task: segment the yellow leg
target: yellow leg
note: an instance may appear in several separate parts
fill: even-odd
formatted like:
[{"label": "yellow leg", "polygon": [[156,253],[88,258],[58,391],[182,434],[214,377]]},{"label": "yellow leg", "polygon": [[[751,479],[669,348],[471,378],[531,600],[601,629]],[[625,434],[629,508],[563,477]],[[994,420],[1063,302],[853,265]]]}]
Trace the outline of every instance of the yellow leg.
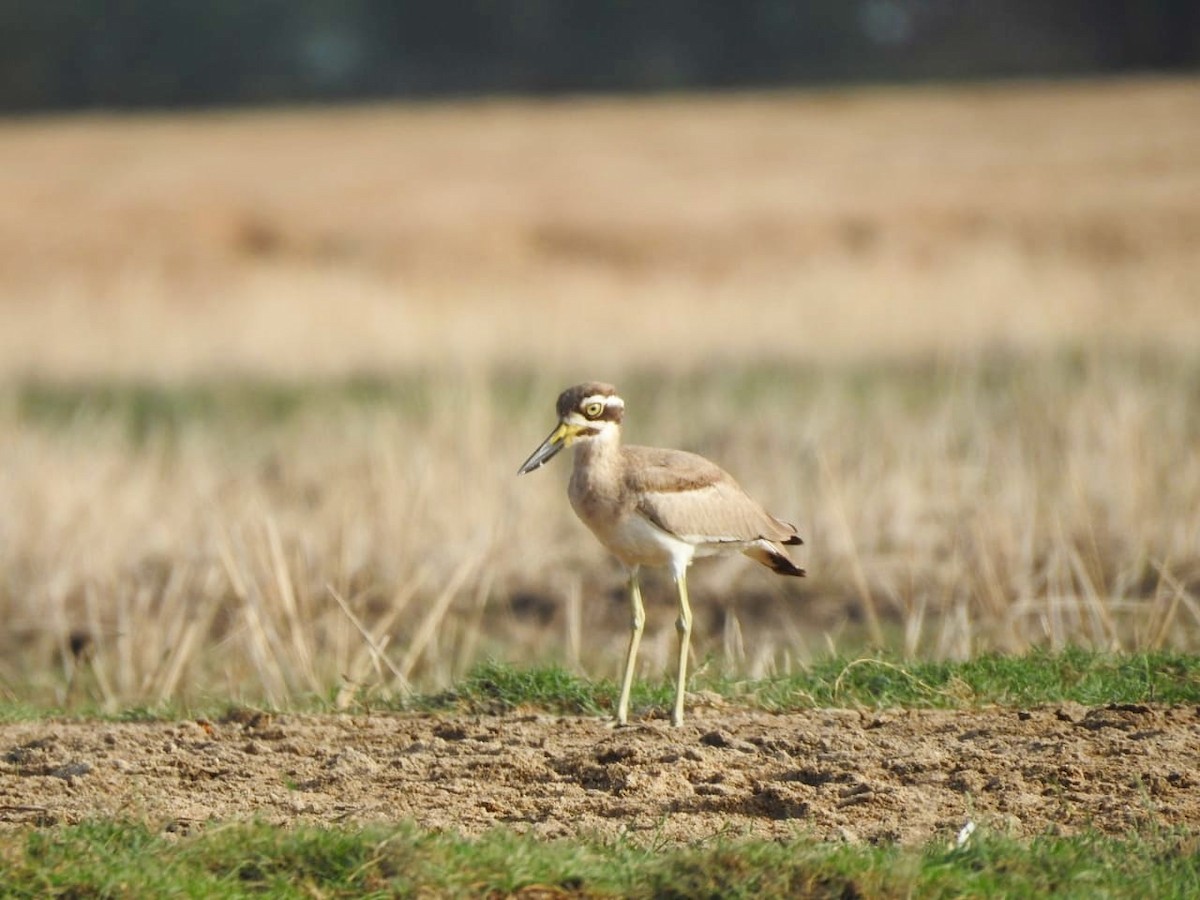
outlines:
[{"label": "yellow leg", "polygon": [[679,594],[679,617],[676,624],[679,640],[678,676],[676,697],[672,720],[673,726],[679,726],[683,723],[687,665],[689,653],[692,624],[692,614],[689,602],[686,581],[686,571],[679,574],[676,580]]},{"label": "yellow leg", "polygon": [[625,663],[617,714],[617,723],[623,725],[627,723],[629,701],[637,654],[645,620],[645,615],[638,576],[638,571],[635,567],[630,574],[630,592],[632,617],[630,638]]}]

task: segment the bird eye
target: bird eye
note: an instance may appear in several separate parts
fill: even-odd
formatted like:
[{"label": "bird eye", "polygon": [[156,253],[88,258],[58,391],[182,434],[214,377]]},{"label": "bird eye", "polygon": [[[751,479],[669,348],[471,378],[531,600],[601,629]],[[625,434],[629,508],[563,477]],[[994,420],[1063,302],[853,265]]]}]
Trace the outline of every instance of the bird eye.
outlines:
[{"label": "bird eye", "polygon": [[599,402],[593,402],[586,405],[583,410],[585,415],[590,419],[594,419],[600,416],[604,409],[604,404]]}]

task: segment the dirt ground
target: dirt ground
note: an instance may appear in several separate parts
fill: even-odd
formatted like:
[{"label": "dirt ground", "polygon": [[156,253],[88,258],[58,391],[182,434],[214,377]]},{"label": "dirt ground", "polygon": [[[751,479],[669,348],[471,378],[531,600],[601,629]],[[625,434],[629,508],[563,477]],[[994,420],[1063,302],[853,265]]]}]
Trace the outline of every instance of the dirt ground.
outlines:
[{"label": "dirt ground", "polygon": [[679,730],[650,718],[620,729],[601,719],[530,714],[482,716],[417,714],[292,716],[246,713],[221,722],[131,723],[52,721],[0,725],[0,828],[49,827],[97,817],[139,818],[168,833],[185,833],[210,823],[255,817],[274,823],[347,823],[412,820],[421,826],[473,835],[503,825],[544,837],[627,835],[650,843],[697,841],[719,834],[776,838],[798,835],[853,842],[950,840],[967,821],[1017,836],[1095,828],[1115,834],[1152,824],[1200,828],[1200,708],[1145,706],[867,712],[817,709],[782,715],[726,707],[700,696],[690,704],[690,720]]}]

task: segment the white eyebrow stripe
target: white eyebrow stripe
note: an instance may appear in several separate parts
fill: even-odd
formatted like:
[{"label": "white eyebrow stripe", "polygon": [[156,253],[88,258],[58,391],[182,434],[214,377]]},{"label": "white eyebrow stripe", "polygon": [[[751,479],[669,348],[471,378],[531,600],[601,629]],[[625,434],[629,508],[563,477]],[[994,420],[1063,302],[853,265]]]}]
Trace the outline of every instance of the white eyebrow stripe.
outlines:
[{"label": "white eyebrow stripe", "polygon": [[580,404],[581,408],[594,403],[600,403],[607,407],[617,407],[624,408],[624,402],[620,397],[613,395],[598,395],[589,396],[583,399]]}]

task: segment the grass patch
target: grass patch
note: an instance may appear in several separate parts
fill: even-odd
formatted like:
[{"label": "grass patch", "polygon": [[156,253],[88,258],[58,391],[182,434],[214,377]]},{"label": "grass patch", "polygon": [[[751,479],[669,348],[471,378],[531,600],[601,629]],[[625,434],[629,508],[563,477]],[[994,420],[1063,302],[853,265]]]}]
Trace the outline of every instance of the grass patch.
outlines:
[{"label": "grass patch", "polygon": [[557,666],[522,669],[502,663],[486,662],[472,670],[464,681],[454,690],[418,699],[417,704],[431,708],[451,708],[464,705],[473,710],[503,713],[523,707],[532,707],[566,713],[587,714],[601,714],[611,706],[611,684],[607,682],[592,682]]},{"label": "grass patch", "polygon": [[246,897],[416,896],[747,897],[767,895],[804,897],[1105,896],[1185,897],[1200,889],[1200,859],[1192,836],[1170,833],[1113,838],[1092,834],[1076,837],[1042,837],[1026,843],[978,831],[963,848],[944,841],[916,848],[835,845],[803,838],[775,843],[722,838],[688,847],[653,848],[622,841],[543,842],[507,831],[494,831],[478,839],[424,832],[410,826],[338,829],[303,826],[286,830],[258,823],[219,826],[181,839],[159,836],[142,823],[92,822],[51,832],[10,832],[0,836],[0,895],[6,897],[167,895]]},{"label": "grass patch", "polygon": [[[982,353],[965,367],[930,354],[883,362],[854,360],[835,365],[765,359],[741,362],[738,366],[704,365],[667,377],[657,367],[625,371],[620,386],[627,397],[637,398],[643,421],[703,402],[734,409],[807,409],[831,390],[861,411],[897,397],[909,412],[934,408],[956,392],[971,391],[985,400],[1002,404],[1045,389],[1048,380],[1064,391],[1081,392],[1102,372],[1111,377],[1185,392],[1200,384],[1200,366],[1190,356],[1137,348],[1098,354],[1067,345],[1051,353],[1036,354],[997,350]],[[335,410],[389,408],[422,423],[465,388],[461,378],[430,368],[385,373],[366,372],[312,381],[249,375],[205,378],[176,383],[142,379],[23,379],[4,386],[2,396],[11,406],[19,423],[57,430],[102,422],[118,422],[135,441],[190,425],[222,428],[280,426],[308,413],[325,414]],[[497,366],[485,380],[488,400],[507,415],[523,413],[549,414],[555,381],[521,366]]]},{"label": "grass patch", "polygon": [[[965,662],[933,661],[904,661],[887,657],[829,658],[815,662],[797,674],[754,681],[718,676],[692,678],[689,690],[713,692],[736,703],[777,711],[829,707],[871,707],[957,708],[993,704],[1020,707],[1070,702],[1092,705],[1119,703],[1200,703],[1200,656],[1162,652],[1117,655],[1070,647],[1060,653],[1036,652],[1018,656],[985,655]],[[612,680],[589,681],[558,667],[523,669],[491,661],[475,668],[453,691],[417,698],[417,706],[433,709],[465,708],[472,711],[498,713],[530,707],[566,714],[609,714],[615,707],[619,686]],[[633,710],[670,709],[675,684],[666,679],[656,682],[635,682],[632,698]]]},{"label": "grass patch", "polygon": [[57,430],[97,422],[117,422],[135,444],[157,434],[172,434],[189,425],[258,428],[283,425],[308,412],[327,413],[333,409],[387,407],[418,417],[427,414],[431,405],[432,377],[418,373],[386,377],[364,374],[334,380],[308,383],[259,378],[212,380],[173,384],[137,380],[90,382],[30,380],[10,388],[16,413],[22,422]]},{"label": "grass patch", "polygon": [[[722,675],[696,675],[689,680],[689,691],[716,694],[732,704],[778,712],[817,708],[966,708],[990,705],[1025,707],[1070,702],[1091,706],[1134,703],[1200,704],[1200,656],[1166,651],[1113,655],[1077,647],[1056,653],[1039,651],[1017,656],[985,655],[966,661],[906,661],[886,656],[824,658],[791,675],[751,681]],[[521,667],[489,660],[475,667],[451,690],[428,694],[362,697],[352,709],[395,711],[415,710],[501,714],[530,709],[565,715],[612,715],[620,689],[613,679],[591,680],[558,666]],[[70,708],[42,707],[19,701],[0,702],[0,723],[58,716],[125,721],[165,721],[201,717],[217,720],[246,713],[243,707],[215,699],[210,702],[129,707],[114,712],[89,703]],[[635,681],[631,698],[634,714],[669,710],[674,700],[674,681],[665,677],[657,681]],[[299,696],[271,712],[316,713],[333,712],[337,707],[333,693]]]},{"label": "grass patch", "polygon": [[1113,703],[1190,703],[1200,701],[1200,657],[1170,652],[1108,654],[1081,648],[1070,648],[1058,653],[1037,651],[1017,656],[986,654],[965,662],[933,661],[901,661],[884,657],[865,657],[853,660],[829,659],[816,663],[803,673],[747,686],[758,703],[772,709],[836,706],[953,707],[975,705],[1030,706],[1066,702],[1094,705]]}]

